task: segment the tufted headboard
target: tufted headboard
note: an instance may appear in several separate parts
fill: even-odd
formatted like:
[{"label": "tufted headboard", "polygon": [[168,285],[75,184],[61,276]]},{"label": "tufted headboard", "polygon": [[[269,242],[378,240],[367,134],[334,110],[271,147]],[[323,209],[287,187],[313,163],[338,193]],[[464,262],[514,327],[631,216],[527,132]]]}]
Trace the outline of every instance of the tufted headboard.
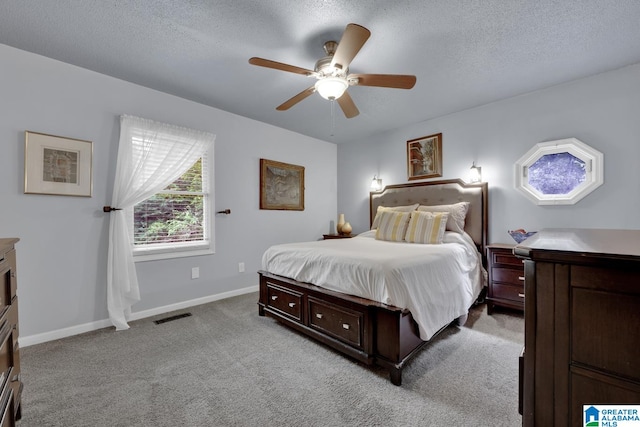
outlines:
[{"label": "tufted headboard", "polygon": [[382,191],[370,193],[370,225],[373,221],[379,205],[386,207],[409,205],[417,203],[424,205],[438,205],[451,204],[465,201],[470,203],[465,223],[465,231],[472,237],[480,252],[484,257],[487,242],[488,226],[488,183],[468,184],[459,179],[448,180],[419,182],[386,186]]}]

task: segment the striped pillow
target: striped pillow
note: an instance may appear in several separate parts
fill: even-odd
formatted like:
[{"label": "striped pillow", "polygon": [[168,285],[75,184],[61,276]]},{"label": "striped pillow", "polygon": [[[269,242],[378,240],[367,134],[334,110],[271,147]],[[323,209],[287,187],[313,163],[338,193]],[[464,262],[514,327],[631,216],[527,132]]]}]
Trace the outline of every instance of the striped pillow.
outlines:
[{"label": "striped pillow", "polygon": [[394,211],[409,212],[415,210],[419,205],[417,202],[416,204],[404,206],[396,206],[390,207],[378,206],[371,229],[377,229],[380,221],[379,213],[383,211]]},{"label": "striped pillow", "polygon": [[465,221],[470,202],[459,202],[459,203],[447,205],[427,206],[420,205],[417,209],[418,211],[439,212],[448,212],[449,214],[446,230],[453,231],[464,234]]},{"label": "striped pillow", "polygon": [[380,218],[375,237],[377,240],[396,241],[402,241],[404,240],[407,227],[411,213],[409,212],[403,212],[386,210],[382,210],[377,214]]},{"label": "striped pillow", "polygon": [[449,213],[447,212],[433,212],[413,211],[411,215],[405,236],[405,240],[410,243],[441,244],[443,239]]}]

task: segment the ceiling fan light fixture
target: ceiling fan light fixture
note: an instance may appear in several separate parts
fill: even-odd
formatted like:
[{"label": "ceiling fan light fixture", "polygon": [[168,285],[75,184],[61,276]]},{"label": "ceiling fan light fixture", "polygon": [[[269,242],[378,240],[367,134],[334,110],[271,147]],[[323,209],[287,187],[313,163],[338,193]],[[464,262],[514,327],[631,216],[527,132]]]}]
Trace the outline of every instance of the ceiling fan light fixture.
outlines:
[{"label": "ceiling fan light fixture", "polygon": [[315,83],[315,88],[318,93],[324,98],[328,100],[334,100],[340,98],[345,92],[349,85],[348,81],[344,78],[338,77],[326,77],[319,80]]},{"label": "ceiling fan light fixture", "polygon": [[[384,74],[350,74],[349,67],[352,61],[367,41],[371,34],[369,30],[357,24],[350,23],[346,27],[339,42],[333,41],[328,41],[324,43],[325,56],[317,60],[313,70],[308,69],[266,59],[255,57],[249,59],[249,64],[301,75],[318,79],[313,84],[275,108],[279,111],[285,111],[308,97],[316,91],[326,100],[338,100],[337,103],[347,119],[358,116],[359,111],[347,90],[349,86],[366,86],[401,89],[412,89],[416,82],[416,77],[412,75]],[[331,103],[332,118],[336,103]]]}]

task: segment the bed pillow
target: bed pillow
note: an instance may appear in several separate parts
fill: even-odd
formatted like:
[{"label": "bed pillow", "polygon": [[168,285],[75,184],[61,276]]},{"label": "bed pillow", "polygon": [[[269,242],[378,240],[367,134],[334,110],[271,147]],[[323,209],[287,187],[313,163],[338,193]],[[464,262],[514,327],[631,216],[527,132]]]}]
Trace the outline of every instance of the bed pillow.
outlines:
[{"label": "bed pillow", "polygon": [[378,240],[395,241],[404,241],[404,240],[411,212],[406,212],[387,210],[383,210],[376,215],[380,217],[379,225],[376,230],[376,234],[375,238]]},{"label": "bed pillow", "polygon": [[442,244],[449,212],[431,212],[415,211],[410,213],[410,218],[405,236],[405,240],[409,243],[438,244]]},{"label": "bed pillow", "polygon": [[408,212],[414,211],[420,205],[416,203],[416,204],[404,206],[399,206],[389,207],[379,206],[377,209],[376,215],[372,224],[371,229],[377,229],[380,221],[379,214],[382,211],[387,210],[391,211]]},{"label": "bed pillow", "polygon": [[455,204],[445,205],[428,206],[420,205],[417,209],[418,211],[435,212],[448,212],[449,214],[446,226],[446,230],[457,232],[461,234],[464,234],[465,221],[467,212],[469,207],[469,202],[460,202]]}]

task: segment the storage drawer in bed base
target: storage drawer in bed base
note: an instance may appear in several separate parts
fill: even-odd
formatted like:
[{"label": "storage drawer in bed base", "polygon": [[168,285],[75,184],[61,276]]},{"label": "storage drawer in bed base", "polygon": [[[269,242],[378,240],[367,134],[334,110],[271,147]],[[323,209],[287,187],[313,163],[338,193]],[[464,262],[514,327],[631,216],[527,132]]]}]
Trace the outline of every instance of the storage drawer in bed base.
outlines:
[{"label": "storage drawer in bed base", "polygon": [[303,294],[282,287],[272,282],[267,282],[267,298],[266,303],[270,310],[298,322],[303,322],[303,313],[302,309],[303,305]]},{"label": "storage drawer in bed base", "polygon": [[[418,328],[410,313],[406,310],[365,299],[339,293],[265,272],[259,272],[260,284],[259,315],[268,315],[312,338],[346,355],[369,365],[376,364],[389,370],[392,383],[400,386],[403,366],[427,343],[419,338]],[[300,303],[300,316],[294,315],[287,310],[290,301],[284,299],[283,295],[293,298]],[[277,305],[278,300],[287,305]]]}]

